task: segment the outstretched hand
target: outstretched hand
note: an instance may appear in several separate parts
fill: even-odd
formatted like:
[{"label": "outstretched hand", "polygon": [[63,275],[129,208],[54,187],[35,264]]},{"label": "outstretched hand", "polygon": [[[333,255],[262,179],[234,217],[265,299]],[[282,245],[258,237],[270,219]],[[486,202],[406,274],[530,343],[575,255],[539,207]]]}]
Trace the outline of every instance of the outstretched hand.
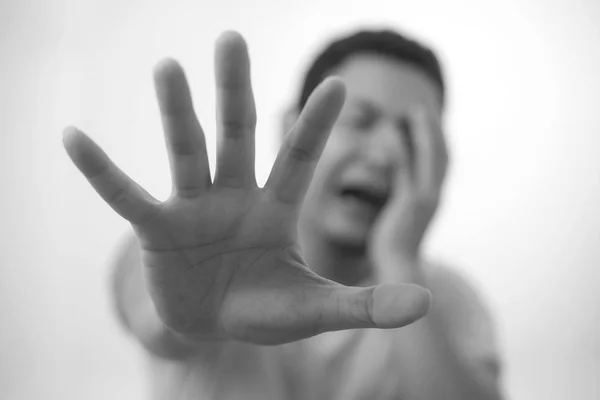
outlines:
[{"label": "outstretched hand", "polygon": [[159,202],[120,170],[92,140],[76,128],[67,128],[64,133],[64,144],[69,156],[98,193],[117,213],[132,224],[141,249],[147,286],[160,317],[169,328],[191,340],[228,339],[261,344],[279,344],[294,341],[328,331],[357,328],[397,328],[417,320],[427,312],[430,299],[428,291],[416,285],[390,284],[361,288],[344,286],[315,274],[302,259],[296,240],[296,226],[299,209],[319,157],[344,101],[345,89],[340,79],[328,78],[315,91],[285,140],[264,189],[257,187],[254,169],[254,135],[256,115],[250,80],[249,59],[245,43],[239,34],[230,32],[219,38],[216,49],[217,121],[218,149],[215,177],[211,183],[204,134],[194,112],[189,88],[182,68],[174,60],[165,60],[155,69],[155,82],[172,174],[173,192],[167,201]]}]

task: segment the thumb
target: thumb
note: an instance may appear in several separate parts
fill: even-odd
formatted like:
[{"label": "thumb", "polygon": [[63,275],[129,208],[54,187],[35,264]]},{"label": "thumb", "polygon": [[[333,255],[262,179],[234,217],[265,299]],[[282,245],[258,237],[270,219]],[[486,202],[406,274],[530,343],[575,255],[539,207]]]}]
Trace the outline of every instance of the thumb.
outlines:
[{"label": "thumb", "polygon": [[402,327],[413,323],[427,314],[431,303],[431,293],[426,289],[420,286],[412,284],[384,284],[365,288],[357,287],[338,287],[330,289],[330,293],[321,298],[322,303],[320,309],[322,313],[319,325],[316,330],[320,333],[339,330],[365,328],[389,329]]}]

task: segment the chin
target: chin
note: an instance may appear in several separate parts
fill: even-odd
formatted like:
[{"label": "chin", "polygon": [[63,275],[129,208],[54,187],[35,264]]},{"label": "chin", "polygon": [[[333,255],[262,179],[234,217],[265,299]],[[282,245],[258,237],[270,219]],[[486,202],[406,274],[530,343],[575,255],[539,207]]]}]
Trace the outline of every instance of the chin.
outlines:
[{"label": "chin", "polygon": [[351,248],[362,251],[366,248],[371,226],[358,221],[352,220],[339,215],[331,214],[323,221],[325,228],[324,230],[329,241],[341,247]]}]

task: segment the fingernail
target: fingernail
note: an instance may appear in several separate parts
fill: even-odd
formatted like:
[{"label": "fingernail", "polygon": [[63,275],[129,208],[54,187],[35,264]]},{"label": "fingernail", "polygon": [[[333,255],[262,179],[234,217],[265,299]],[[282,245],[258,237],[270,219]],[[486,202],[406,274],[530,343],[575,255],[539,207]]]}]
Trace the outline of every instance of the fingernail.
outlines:
[{"label": "fingernail", "polygon": [[423,287],[412,284],[384,284],[377,287],[373,294],[373,320],[379,328],[395,328],[404,326],[416,321],[428,313],[431,303],[431,292]]}]

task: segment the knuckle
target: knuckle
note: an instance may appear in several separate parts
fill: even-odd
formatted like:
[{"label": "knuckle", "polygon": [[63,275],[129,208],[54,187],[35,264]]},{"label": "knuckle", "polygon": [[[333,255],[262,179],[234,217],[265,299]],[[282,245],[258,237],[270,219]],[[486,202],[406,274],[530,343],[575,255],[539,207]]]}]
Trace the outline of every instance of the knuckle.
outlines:
[{"label": "knuckle", "polygon": [[352,315],[353,320],[360,326],[376,326],[374,319],[374,295],[376,286],[369,288],[362,291],[359,296],[356,300],[354,304],[355,306]]},{"label": "knuckle", "polygon": [[107,195],[106,200],[109,204],[116,206],[121,206],[125,204],[128,200],[127,191],[126,189],[122,187],[118,187],[111,193]]},{"label": "knuckle", "polygon": [[223,133],[226,138],[233,139],[237,139],[243,137],[247,128],[245,124],[239,121],[235,120],[225,120],[222,125],[223,127]]},{"label": "knuckle", "polygon": [[296,146],[292,146],[288,151],[289,157],[294,160],[297,161],[302,162],[306,162],[313,161],[314,159],[314,155],[309,151],[303,148]]},{"label": "knuckle", "polygon": [[227,119],[222,122],[223,133],[226,138],[231,139],[240,139],[244,137],[254,129],[254,123],[251,121],[242,121],[235,119]]},{"label": "knuckle", "polygon": [[101,163],[97,163],[97,165],[89,163],[91,165],[86,165],[82,167],[82,171],[84,175],[88,180],[92,181],[100,180],[110,175],[111,169],[108,163],[103,162]]}]

